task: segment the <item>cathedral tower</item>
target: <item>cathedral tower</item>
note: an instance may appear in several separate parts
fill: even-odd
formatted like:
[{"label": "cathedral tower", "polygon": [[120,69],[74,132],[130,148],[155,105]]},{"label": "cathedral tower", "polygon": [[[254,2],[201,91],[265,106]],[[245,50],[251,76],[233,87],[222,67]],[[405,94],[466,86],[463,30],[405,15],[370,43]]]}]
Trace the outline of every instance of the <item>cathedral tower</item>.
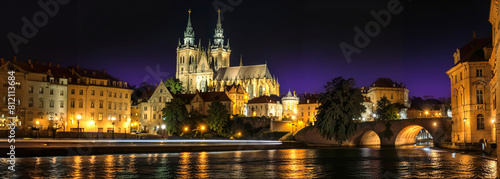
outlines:
[{"label": "cathedral tower", "polygon": [[209,46],[209,50],[210,50],[209,54],[211,57],[211,63],[213,64],[215,71],[216,71],[221,68],[225,68],[230,66],[230,52],[231,52],[229,44],[229,39],[226,45],[224,45],[224,37],[223,32],[220,15],[220,8],[218,11],[218,16],[217,25],[215,31],[213,45]]},{"label": "cathedral tower", "polygon": [[188,19],[187,26],[184,32],[184,36],[183,43],[179,40],[177,50],[177,61],[176,78],[182,82],[183,86],[186,91],[191,93],[195,91],[195,82],[193,82],[193,78],[194,78],[192,74],[197,72],[197,66],[202,56],[202,49],[200,45],[195,45],[195,35],[194,30],[191,23],[191,17],[190,19],[191,9],[188,12]]}]

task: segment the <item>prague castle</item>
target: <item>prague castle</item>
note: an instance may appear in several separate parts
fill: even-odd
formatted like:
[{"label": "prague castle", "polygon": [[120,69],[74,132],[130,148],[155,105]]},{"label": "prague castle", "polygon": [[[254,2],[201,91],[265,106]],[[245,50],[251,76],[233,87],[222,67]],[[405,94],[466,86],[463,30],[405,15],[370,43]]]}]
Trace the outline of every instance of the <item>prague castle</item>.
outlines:
[{"label": "prague castle", "polygon": [[279,84],[277,79],[272,75],[267,67],[267,64],[257,65],[243,66],[241,58],[239,66],[230,66],[230,57],[231,51],[229,41],[225,42],[222,25],[220,17],[220,9],[219,12],[213,41],[209,40],[207,48],[201,45],[201,39],[198,40],[198,44],[195,43],[195,33],[191,23],[191,9],[189,12],[187,26],[184,32],[184,37],[182,42],[179,40],[177,49],[176,78],[181,81],[186,92],[192,94],[198,92],[223,92],[226,86],[233,85],[241,85],[248,94],[250,99],[265,95],[279,95]]}]

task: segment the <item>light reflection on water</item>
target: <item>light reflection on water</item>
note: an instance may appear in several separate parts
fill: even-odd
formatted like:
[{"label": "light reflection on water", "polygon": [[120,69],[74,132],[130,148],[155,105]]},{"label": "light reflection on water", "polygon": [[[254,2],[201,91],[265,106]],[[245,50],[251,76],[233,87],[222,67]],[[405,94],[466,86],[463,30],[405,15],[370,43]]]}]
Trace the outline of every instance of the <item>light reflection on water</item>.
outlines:
[{"label": "light reflection on water", "polygon": [[[16,173],[11,173],[5,170],[0,170],[0,176],[10,178],[48,177],[53,178],[91,178],[95,177],[116,178],[333,178],[380,178],[390,176],[425,178],[493,178],[497,176],[495,161],[464,154],[450,152],[416,146],[408,146],[399,148],[343,148],[321,149],[300,149],[218,152],[194,152],[151,154],[102,155],[91,156],[51,157],[21,158],[16,159]],[[0,167],[8,168],[7,159],[3,158],[0,161]]]}]

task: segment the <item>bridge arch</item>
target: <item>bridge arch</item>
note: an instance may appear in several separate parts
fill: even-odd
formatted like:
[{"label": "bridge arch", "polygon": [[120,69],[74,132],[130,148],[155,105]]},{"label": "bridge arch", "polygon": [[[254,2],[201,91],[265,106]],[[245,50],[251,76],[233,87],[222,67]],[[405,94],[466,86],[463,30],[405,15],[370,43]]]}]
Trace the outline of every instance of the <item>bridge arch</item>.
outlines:
[{"label": "bridge arch", "polygon": [[380,136],[374,131],[372,130],[367,130],[361,137],[359,140],[358,144],[362,146],[380,146],[381,144]]},{"label": "bridge arch", "polygon": [[[395,146],[412,144],[416,143],[418,133],[423,129],[426,129],[420,125],[409,125],[400,130],[396,135],[396,137],[394,143]],[[433,138],[432,134],[431,132],[431,135]]]}]

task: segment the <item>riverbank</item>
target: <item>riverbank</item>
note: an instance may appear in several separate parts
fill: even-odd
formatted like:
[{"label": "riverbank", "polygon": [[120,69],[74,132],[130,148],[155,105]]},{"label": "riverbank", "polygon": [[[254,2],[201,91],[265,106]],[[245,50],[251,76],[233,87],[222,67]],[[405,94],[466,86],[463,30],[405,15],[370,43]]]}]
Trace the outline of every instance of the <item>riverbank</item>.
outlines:
[{"label": "riverbank", "polygon": [[[266,140],[34,140],[16,140],[15,147],[15,156],[19,157],[63,156],[86,155],[119,154],[146,153],[167,153],[190,152],[213,151],[226,151],[249,150],[262,150],[281,149],[304,148],[308,147],[304,143],[296,142],[286,142]],[[10,153],[10,144],[5,140],[0,140],[0,153]]]}]

